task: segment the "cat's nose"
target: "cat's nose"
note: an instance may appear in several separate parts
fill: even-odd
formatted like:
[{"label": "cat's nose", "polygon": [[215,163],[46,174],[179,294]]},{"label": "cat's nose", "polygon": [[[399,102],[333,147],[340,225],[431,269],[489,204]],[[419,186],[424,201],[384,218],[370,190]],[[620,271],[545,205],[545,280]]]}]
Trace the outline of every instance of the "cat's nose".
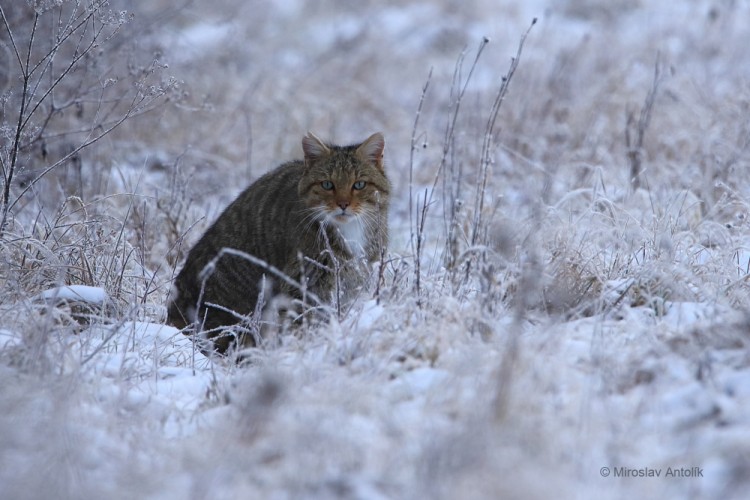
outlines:
[{"label": "cat's nose", "polygon": [[350,204],[349,201],[338,201],[337,203],[340,208],[341,208],[342,212],[346,210]]}]

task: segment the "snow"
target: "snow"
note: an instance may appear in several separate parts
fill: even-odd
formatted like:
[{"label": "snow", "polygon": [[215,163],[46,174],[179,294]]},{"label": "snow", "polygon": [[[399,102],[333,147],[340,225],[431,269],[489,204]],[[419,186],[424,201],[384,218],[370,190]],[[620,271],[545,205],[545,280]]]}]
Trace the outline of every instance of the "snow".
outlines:
[{"label": "snow", "polygon": [[66,286],[56,287],[43,291],[37,298],[46,301],[66,301],[81,302],[94,305],[101,305],[107,302],[109,298],[105,290],[99,287],[84,285],[70,285]]}]

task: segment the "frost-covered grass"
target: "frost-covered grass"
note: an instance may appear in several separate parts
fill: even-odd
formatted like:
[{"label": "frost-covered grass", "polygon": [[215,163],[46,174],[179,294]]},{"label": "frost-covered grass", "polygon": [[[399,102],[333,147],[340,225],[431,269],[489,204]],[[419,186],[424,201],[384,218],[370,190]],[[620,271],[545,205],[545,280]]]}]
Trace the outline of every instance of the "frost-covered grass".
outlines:
[{"label": "frost-covered grass", "polygon": [[[278,2],[271,6],[228,0],[178,8],[166,1],[139,6],[118,43],[107,46],[55,96],[59,107],[79,91],[86,76],[138,74],[151,58],[178,81],[162,100],[58,167],[23,193],[30,179],[84,134],[104,99],[79,99],[83,111],[53,114],[46,131],[74,133],[23,149],[11,194],[15,203],[0,249],[0,498],[712,498],[743,498],[750,487],[750,225],[750,139],[746,2],[510,2]],[[381,284],[368,290],[331,323],[274,338],[250,353],[248,366],[204,358],[180,332],[164,324],[166,291],[186,252],[230,199],[267,169],[301,154],[299,142],[307,129],[341,144],[384,131],[387,167],[395,188],[391,220],[392,242]],[[519,41],[535,16],[539,22],[531,29],[493,127],[487,125]],[[4,80],[3,141],[9,137],[18,80]],[[20,41],[30,19],[14,15],[13,33]]]}]

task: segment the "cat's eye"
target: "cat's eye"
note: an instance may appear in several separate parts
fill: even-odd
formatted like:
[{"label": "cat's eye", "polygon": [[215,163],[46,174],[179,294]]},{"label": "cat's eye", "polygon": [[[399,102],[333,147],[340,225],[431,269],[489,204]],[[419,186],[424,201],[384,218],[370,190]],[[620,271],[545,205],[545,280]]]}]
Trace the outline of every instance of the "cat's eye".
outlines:
[{"label": "cat's eye", "polygon": [[334,185],[332,181],[327,180],[321,182],[321,187],[325,190],[332,190],[334,187]]},{"label": "cat's eye", "polygon": [[353,188],[356,190],[362,190],[366,186],[366,182],[364,181],[358,181],[353,184]]}]

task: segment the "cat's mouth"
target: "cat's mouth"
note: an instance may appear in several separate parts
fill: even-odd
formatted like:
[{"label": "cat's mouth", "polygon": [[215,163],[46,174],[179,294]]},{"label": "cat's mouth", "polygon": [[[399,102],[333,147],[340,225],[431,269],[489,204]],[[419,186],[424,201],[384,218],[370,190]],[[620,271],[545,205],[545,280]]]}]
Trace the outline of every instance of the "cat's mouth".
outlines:
[{"label": "cat's mouth", "polygon": [[354,214],[350,213],[342,212],[338,212],[340,213],[333,214],[333,220],[334,220],[339,223],[345,223],[349,222],[354,219]]},{"label": "cat's mouth", "polygon": [[356,214],[350,211],[345,211],[340,210],[333,212],[329,213],[328,219],[338,224],[346,224],[352,221],[356,218]]}]

